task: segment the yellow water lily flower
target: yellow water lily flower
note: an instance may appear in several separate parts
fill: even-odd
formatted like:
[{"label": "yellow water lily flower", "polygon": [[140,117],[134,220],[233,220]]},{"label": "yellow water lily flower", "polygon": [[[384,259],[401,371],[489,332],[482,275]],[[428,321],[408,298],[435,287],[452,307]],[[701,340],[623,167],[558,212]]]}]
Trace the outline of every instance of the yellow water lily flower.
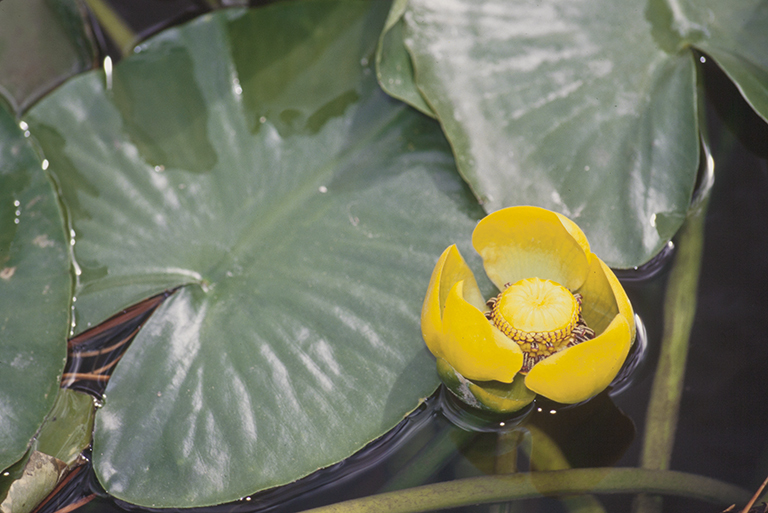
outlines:
[{"label": "yellow water lily flower", "polygon": [[560,214],[536,207],[523,206],[502,209],[482,219],[473,232],[472,244],[482,258],[487,275],[501,292],[487,301],[482,295],[472,272],[454,244],[446,249],[439,259],[432,275],[421,314],[422,332],[429,350],[436,356],[439,374],[450,390],[470,405],[494,411],[514,411],[530,403],[537,393],[560,403],[577,403],[597,395],[611,383],[624,363],[635,337],[633,310],[625,291],[609,267],[591,252],[586,236],[574,222]]}]

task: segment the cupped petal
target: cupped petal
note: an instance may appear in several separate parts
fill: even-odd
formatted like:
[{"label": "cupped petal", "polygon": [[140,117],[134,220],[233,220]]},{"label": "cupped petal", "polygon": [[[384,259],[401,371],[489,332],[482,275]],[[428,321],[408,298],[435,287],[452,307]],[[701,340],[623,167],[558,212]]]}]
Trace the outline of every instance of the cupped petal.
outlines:
[{"label": "cupped petal", "polygon": [[597,256],[592,254],[590,258],[589,270],[583,285],[576,291],[582,295],[582,314],[588,326],[598,334],[602,333],[620,311],[616,299],[616,295],[605,270],[605,266]]},{"label": "cupped petal", "polygon": [[484,301],[473,274],[454,244],[445,250],[439,258],[433,271],[422,308],[421,317],[421,328],[424,339],[431,352],[437,356],[442,354],[440,348],[443,336],[442,317],[449,291],[459,280],[464,282],[463,290],[464,298],[471,304],[481,309],[484,308]]},{"label": "cupped petal", "polygon": [[521,279],[534,277],[552,280],[572,290],[579,288],[585,280],[589,265],[588,254],[555,213],[538,207],[522,206],[502,209],[487,216],[479,222],[474,231],[472,239],[473,245],[483,259],[486,272],[489,277],[501,291],[506,283],[515,283]]},{"label": "cupped petal", "polygon": [[557,402],[569,404],[581,402],[596,395],[605,389],[617,375],[627,356],[631,345],[631,333],[629,323],[622,315],[617,314],[605,331],[595,338],[564,350],[534,365],[526,377],[525,384],[531,390]]},{"label": "cupped petal", "polygon": [[459,281],[450,291],[446,300],[443,318],[443,336],[440,341],[439,354],[432,351],[435,355],[443,358],[467,379],[485,381],[493,380],[510,383],[522,367],[523,357],[520,347],[489,322],[482,311],[465,300],[463,290],[465,282]]},{"label": "cupped petal", "polygon": [[468,386],[470,391],[486,409],[498,413],[508,413],[520,410],[532,402],[536,398],[536,393],[532,391],[525,386],[525,376],[518,374],[511,383],[488,382],[476,383],[470,381]]},{"label": "cupped petal", "polygon": [[569,233],[584,250],[586,254],[590,255],[591,251],[587,237],[578,225],[569,218],[562,214],[555,212],[563,225]]},{"label": "cupped petal", "polygon": [[438,374],[448,389],[464,403],[472,407],[496,413],[508,413],[520,410],[532,402],[536,394],[525,387],[524,376],[518,374],[511,383],[503,383],[495,381],[477,382],[470,381],[463,376],[442,358],[437,358],[437,364]]},{"label": "cupped petal", "polygon": [[612,288],[618,307],[620,315],[622,315],[628,322],[630,326],[631,336],[631,340],[634,341],[636,334],[636,327],[634,317],[634,312],[630,301],[623,287],[613,272],[605,263],[598,259]]}]

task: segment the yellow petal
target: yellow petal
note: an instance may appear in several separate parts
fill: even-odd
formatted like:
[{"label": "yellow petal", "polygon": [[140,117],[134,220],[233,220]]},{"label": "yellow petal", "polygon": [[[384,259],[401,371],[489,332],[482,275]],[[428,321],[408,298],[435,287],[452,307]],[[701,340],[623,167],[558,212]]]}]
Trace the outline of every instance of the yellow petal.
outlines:
[{"label": "yellow petal", "polygon": [[522,367],[523,359],[522,352],[517,344],[492,325],[480,310],[465,300],[463,292],[464,282],[458,282],[450,291],[447,298],[443,318],[443,331],[444,337],[441,344],[441,356],[462,375],[468,379],[485,381],[492,380],[510,383]]},{"label": "yellow petal", "polygon": [[440,257],[433,271],[422,308],[421,319],[422,334],[429,349],[436,356],[440,356],[442,352],[441,345],[444,338],[442,331],[442,314],[449,291],[459,280],[464,282],[463,290],[465,299],[479,308],[484,308],[484,301],[471,271],[460,254],[456,246],[452,245],[446,249]]},{"label": "yellow petal", "polygon": [[618,307],[620,313],[628,322],[630,326],[631,336],[631,340],[635,341],[636,329],[633,308],[623,287],[613,272],[605,263],[598,259],[612,288]]},{"label": "yellow petal", "polygon": [[487,216],[479,222],[473,233],[473,245],[483,259],[486,272],[499,289],[503,290],[505,284],[517,282],[521,279],[534,277],[552,280],[573,291],[581,286],[586,276],[589,262],[587,254],[582,246],[569,232],[559,217],[553,212],[538,207],[522,206],[502,209]]},{"label": "yellow petal", "polygon": [[536,394],[525,386],[525,379],[523,375],[518,374],[511,384],[503,384],[496,382],[487,382],[479,383],[469,382],[468,385],[469,390],[485,409],[498,413],[510,413],[521,409],[531,403],[535,399]]},{"label": "yellow petal", "polygon": [[536,364],[527,375],[525,383],[528,388],[557,402],[569,404],[583,401],[596,395],[605,389],[615,377],[626,359],[631,344],[629,323],[622,315],[617,315],[602,334],[595,338],[564,350]]},{"label": "yellow petal", "polygon": [[588,240],[585,234],[577,224],[567,217],[559,213],[555,212],[558,217],[566,229],[569,233],[585,251],[585,253],[590,254],[591,252]]},{"label": "yellow petal", "polygon": [[486,381],[476,383],[467,379],[460,374],[447,362],[441,358],[437,358],[437,367],[439,376],[448,389],[464,403],[472,407],[497,413],[508,413],[517,411],[531,403],[537,395],[525,387],[524,376],[518,374],[511,383],[503,383],[496,381]]},{"label": "yellow petal", "polygon": [[590,268],[585,281],[581,288],[576,291],[582,294],[583,298],[582,305],[582,314],[589,327],[599,334],[603,332],[619,312],[615,294],[605,270],[604,266],[598,257],[592,253],[590,257]]}]

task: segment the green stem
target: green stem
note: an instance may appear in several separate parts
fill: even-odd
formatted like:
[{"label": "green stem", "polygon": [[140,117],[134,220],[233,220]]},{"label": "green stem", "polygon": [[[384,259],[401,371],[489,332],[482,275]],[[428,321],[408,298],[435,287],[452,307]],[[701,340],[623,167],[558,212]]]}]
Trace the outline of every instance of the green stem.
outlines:
[{"label": "green stem", "polygon": [[524,433],[522,430],[516,429],[515,430],[502,432],[497,435],[497,441],[495,467],[495,474],[511,474],[517,472],[517,458],[518,448],[523,439]]},{"label": "green stem", "polygon": [[[664,327],[660,354],[646,416],[644,445],[641,454],[641,468],[655,470],[669,470],[684,382],[684,378],[690,335],[696,311],[698,282],[702,255],[706,209],[708,201],[706,197],[693,208],[681,230],[678,242],[678,251],[669,278],[664,305]],[[660,510],[661,502],[659,498],[639,497],[634,504],[634,513],[652,513]]]},{"label": "green stem", "polygon": [[107,34],[115,43],[121,52],[122,57],[126,55],[130,52],[137,40],[137,36],[126,22],[112,8],[106,0],[84,0],[91,10],[101,26]]},{"label": "green stem", "polygon": [[[529,457],[533,469],[540,470],[562,470],[571,469],[570,464],[560,448],[544,431],[531,425],[527,427],[532,437],[531,451]],[[591,513],[606,513],[600,501],[591,495],[575,495],[561,498],[561,502],[568,512]]]},{"label": "green stem", "polygon": [[442,429],[419,454],[402,469],[384,486],[383,491],[392,491],[410,487],[424,482],[442,468],[450,458],[454,457],[457,451],[464,447],[476,437],[476,433],[460,430]]},{"label": "green stem", "polygon": [[502,502],[528,498],[582,494],[649,493],[682,496],[723,505],[747,502],[750,498],[750,492],[729,484],[706,477],[674,471],[659,471],[631,468],[589,468],[478,477],[433,484],[361,498],[309,510],[304,513],[361,513],[386,511],[392,513],[416,513],[479,504]]}]

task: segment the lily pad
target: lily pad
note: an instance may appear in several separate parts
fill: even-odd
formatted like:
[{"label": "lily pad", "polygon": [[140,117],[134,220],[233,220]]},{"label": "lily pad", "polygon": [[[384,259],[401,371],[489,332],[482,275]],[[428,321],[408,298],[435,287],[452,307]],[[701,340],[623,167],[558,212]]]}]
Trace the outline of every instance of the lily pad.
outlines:
[{"label": "lily pad", "polygon": [[26,137],[30,134],[21,127],[7,107],[0,100],[0,229],[0,469],[4,469],[23,456],[30,441],[53,404],[58,388],[58,383],[65,361],[71,288],[68,248],[54,191],[41,168],[41,162]]},{"label": "lily pad", "polygon": [[370,64],[389,5],[369,2],[283,2],[256,10],[222,10],[156,36],[115,67],[109,91],[103,74],[91,73],[75,78],[30,110],[28,121],[60,186],[72,229],[76,274],[76,332],[81,332],[126,307],[163,290],[183,286],[162,304],[137,336],[111,376],[104,406],[96,414],[93,457],[96,474],[109,493],[128,502],[155,507],[193,507],[231,501],[259,490],[287,483],[345,458],[393,427],[439,384],[433,361],[421,338],[418,316],[433,264],[444,248],[470,231],[483,212],[458,174],[448,145],[437,123],[381,92]]},{"label": "lily pad", "polygon": [[403,48],[411,55],[411,66],[383,65],[379,67],[381,87],[418,107],[425,101],[440,121],[456,155],[458,167],[488,212],[512,205],[531,204],[563,212],[583,227],[596,253],[613,267],[632,267],[650,260],[680,228],[690,203],[699,159],[695,47],[709,53],[739,85],[749,102],[766,117],[768,77],[768,7],[759,0],[688,2],[653,0],[643,4],[626,0],[534,2],[410,0],[397,21],[390,19],[380,47],[381,62],[395,62],[403,59]]}]

